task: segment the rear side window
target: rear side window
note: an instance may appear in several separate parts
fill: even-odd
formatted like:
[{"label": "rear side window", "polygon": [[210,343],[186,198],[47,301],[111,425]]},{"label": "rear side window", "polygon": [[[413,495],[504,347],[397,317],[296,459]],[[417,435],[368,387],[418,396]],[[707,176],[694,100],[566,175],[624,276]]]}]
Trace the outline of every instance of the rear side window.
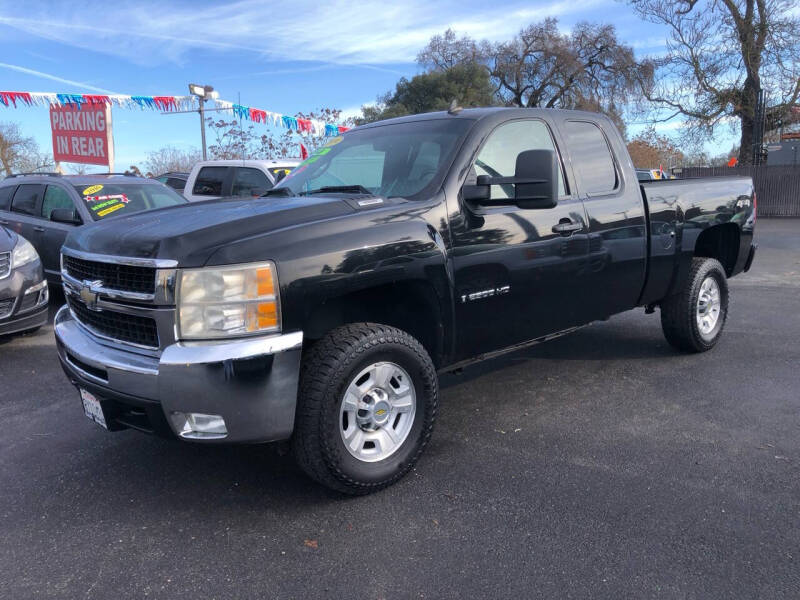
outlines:
[{"label": "rear side window", "polygon": [[41,216],[49,220],[51,213],[54,209],[75,209],[74,204],[68,192],[64,189],[58,186],[52,185],[48,185],[45,192],[44,198],[42,203]]},{"label": "rear side window", "polygon": [[222,191],[223,183],[227,174],[229,167],[202,167],[199,172],[191,193],[195,195],[222,196]]},{"label": "rear side window", "polygon": [[11,207],[12,212],[16,212],[30,215],[37,216],[37,203],[42,191],[43,186],[38,184],[23,184],[18,187],[16,192],[13,197]]},{"label": "rear side window", "polygon": [[11,201],[11,198],[16,187],[12,185],[0,188],[0,210],[9,210]]},{"label": "rear side window", "polygon": [[255,168],[250,168],[238,167],[235,172],[232,188],[232,195],[239,196],[252,196],[254,191],[260,190],[262,194],[270,189],[274,186],[265,173]]},{"label": "rear side window", "polygon": [[600,195],[613,192],[618,187],[618,180],[613,158],[604,135],[596,124],[584,121],[566,121],[566,129],[574,168],[580,181],[581,191],[591,195]]}]

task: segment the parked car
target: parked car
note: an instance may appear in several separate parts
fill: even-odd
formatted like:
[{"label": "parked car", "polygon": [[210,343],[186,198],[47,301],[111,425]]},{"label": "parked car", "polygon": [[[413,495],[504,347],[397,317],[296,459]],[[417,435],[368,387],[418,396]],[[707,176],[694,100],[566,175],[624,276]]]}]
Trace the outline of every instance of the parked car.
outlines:
[{"label": "parked car", "polygon": [[191,201],[199,201],[231,196],[254,197],[259,196],[272,189],[279,179],[300,163],[300,159],[283,159],[279,160],[221,160],[203,161],[196,164],[190,173],[183,194]]},{"label": "parked car", "polygon": [[[728,312],[728,278],[748,269],[754,258],[753,232],[755,198],[750,177],[732,177],[640,183],[620,133],[606,116],[577,111],[491,108],[409,116],[360,126],[332,140],[289,174],[265,198],[211,202],[124,217],[71,233],[63,248],[66,305],[54,318],[58,352],[64,371],[80,391],[85,414],[110,430],[132,428],[201,443],[262,442],[290,439],[297,462],[312,478],[343,493],[364,494],[394,483],[412,468],[429,441],[439,407],[437,374],[556,337],[589,323],[642,305],[649,313],[660,307],[662,330],[673,347],[695,353],[711,349],[720,339]],[[713,220],[707,216],[732,209],[749,218]]]},{"label": "parked car", "polygon": [[184,191],[189,174],[185,172],[168,172],[152,178],[168,186],[182,194]]},{"label": "parked car", "polygon": [[155,208],[187,203],[186,199],[161,183],[150,179],[126,175],[107,174],[63,176],[55,173],[11,175],[0,182],[0,226],[6,226],[22,235],[31,242],[40,256],[47,279],[52,283],[60,283],[60,248],[68,233],[80,225]]},{"label": "parked car", "polygon": [[33,245],[23,237],[0,226],[0,336],[37,329],[47,322],[49,293],[39,257]]}]

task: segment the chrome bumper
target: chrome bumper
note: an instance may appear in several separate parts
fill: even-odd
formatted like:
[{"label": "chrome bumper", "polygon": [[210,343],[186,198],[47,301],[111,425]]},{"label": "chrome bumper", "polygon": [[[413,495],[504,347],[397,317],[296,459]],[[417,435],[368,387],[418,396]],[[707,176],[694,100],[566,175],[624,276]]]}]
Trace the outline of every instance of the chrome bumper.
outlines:
[{"label": "chrome bumper", "polygon": [[165,418],[176,435],[170,416],[175,413],[195,413],[221,415],[225,421],[228,434],[220,439],[197,440],[212,442],[261,442],[288,439],[293,429],[303,332],[219,342],[179,342],[169,346],[158,356],[151,356],[118,349],[88,333],[73,317],[65,305],[58,312],[53,323],[59,357],[66,373],[75,384],[88,387],[104,399],[121,401],[132,398],[160,404]]}]

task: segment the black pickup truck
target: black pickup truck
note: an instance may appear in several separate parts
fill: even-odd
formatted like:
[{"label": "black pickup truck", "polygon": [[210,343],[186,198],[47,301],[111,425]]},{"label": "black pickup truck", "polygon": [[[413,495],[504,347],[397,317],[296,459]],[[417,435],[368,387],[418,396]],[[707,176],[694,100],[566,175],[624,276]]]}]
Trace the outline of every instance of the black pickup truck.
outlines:
[{"label": "black pickup truck", "polygon": [[372,492],[396,481],[413,467],[429,440],[438,408],[437,373],[570,332],[582,325],[643,305],[649,313],[659,306],[665,338],[680,351],[700,352],[712,348],[721,336],[728,309],[727,279],[751,267],[756,200],[750,178],[738,177],[639,183],[622,139],[607,117],[591,113],[542,109],[456,110],[394,119],[355,128],[316,151],[263,198],[208,201],[126,216],[74,230],[62,248],[62,275],[67,302],[54,319],[58,353],[66,375],[79,389],[86,415],[111,430],[131,428],[204,443],[290,441],[297,461],[312,478],[334,489],[353,494]]}]

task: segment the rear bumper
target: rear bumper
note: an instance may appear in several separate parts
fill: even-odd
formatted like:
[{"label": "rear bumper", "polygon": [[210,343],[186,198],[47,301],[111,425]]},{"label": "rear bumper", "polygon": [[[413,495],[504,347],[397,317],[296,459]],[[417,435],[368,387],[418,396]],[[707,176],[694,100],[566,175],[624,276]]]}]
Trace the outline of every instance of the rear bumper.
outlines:
[{"label": "rear bumper", "polygon": [[752,264],[758,247],[757,244],[752,244],[750,248],[748,256],[743,269],[744,272],[748,272]]},{"label": "rear bumper", "polygon": [[303,332],[222,342],[179,342],[167,347],[158,357],[118,349],[90,334],[75,320],[66,305],[56,314],[54,326],[58,352],[63,369],[74,385],[87,388],[99,398],[111,421],[111,429],[129,427],[170,435],[180,436],[170,418],[174,413],[197,413],[223,416],[228,434],[221,438],[192,440],[208,443],[263,442],[290,438],[293,429]]}]

